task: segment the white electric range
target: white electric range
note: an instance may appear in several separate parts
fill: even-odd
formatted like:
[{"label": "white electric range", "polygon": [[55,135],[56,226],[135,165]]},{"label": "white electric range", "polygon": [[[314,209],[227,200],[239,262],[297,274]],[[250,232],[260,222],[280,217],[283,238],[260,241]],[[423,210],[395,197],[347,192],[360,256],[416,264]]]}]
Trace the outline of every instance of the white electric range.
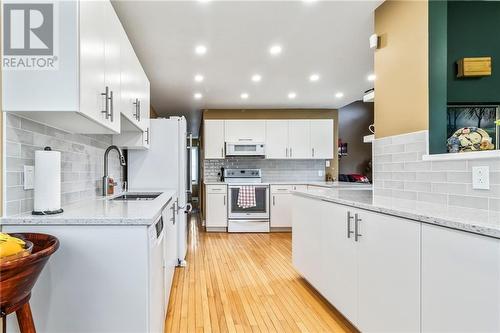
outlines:
[{"label": "white electric range", "polygon": [[[225,169],[223,174],[225,181],[228,185],[228,232],[270,232],[270,227],[269,184],[262,183],[261,169]],[[243,208],[238,205],[238,198],[240,190],[244,186],[252,186],[255,190],[255,201],[256,205],[253,207]]]}]

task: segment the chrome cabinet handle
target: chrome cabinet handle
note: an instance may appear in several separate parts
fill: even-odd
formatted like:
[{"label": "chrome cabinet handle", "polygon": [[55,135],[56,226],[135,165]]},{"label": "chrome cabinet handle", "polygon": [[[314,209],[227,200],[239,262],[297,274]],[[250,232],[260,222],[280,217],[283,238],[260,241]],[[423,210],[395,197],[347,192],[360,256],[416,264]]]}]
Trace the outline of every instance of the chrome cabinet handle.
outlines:
[{"label": "chrome cabinet handle", "polygon": [[350,238],[354,231],[351,230],[351,220],[354,218],[351,215],[350,211],[348,211],[347,214],[347,238]]},{"label": "chrome cabinet handle", "polygon": [[140,119],[139,106],[140,102],[138,98],[136,98],[134,102],[133,103],[134,107],[135,105],[135,112],[134,116],[136,119],[136,120],[140,121]]},{"label": "chrome cabinet handle", "polygon": [[355,215],[355,241],[357,242],[362,235],[359,232],[359,222],[363,221],[362,220],[361,217],[360,219],[357,213]]},{"label": "chrome cabinet handle", "polygon": [[289,148],[290,152],[290,156],[291,158],[293,154],[292,153],[292,148],[291,147]]},{"label": "chrome cabinet handle", "polygon": [[113,91],[110,91],[110,121],[113,122],[114,120],[114,104]]},{"label": "chrome cabinet handle", "polygon": [[224,195],[223,198],[223,203],[225,207],[226,205],[226,195]]},{"label": "chrome cabinet handle", "polygon": [[286,157],[288,157],[288,146],[286,149]]},{"label": "chrome cabinet handle", "polygon": [[275,197],[273,194],[273,206],[275,206]]},{"label": "chrome cabinet handle", "polygon": [[238,141],[253,141],[253,139],[247,138],[239,138]]},{"label": "chrome cabinet handle", "polygon": [[138,99],[138,114],[137,112],[138,118],[139,123],[141,120],[141,100]]},{"label": "chrome cabinet handle", "polygon": [[176,204],[174,203],[171,208],[172,210],[172,215],[173,213],[172,217],[173,216],[171,220],[175,226],[176,221],[175,217],[176,211]]},{"label": "chrome cabinet handle", "polygon": [[149,144],[150,143],[149,138],[149,126],[146,130],[146,143]]},{"label": "chrome cabinet handle", "polygon": [[105,109],[102,111],[100,112],[105,114],[105,118],[108,119],[109,117],[109,109],[108,105],[109,95],[109,88],[107,85],[105,88],[105,92],[100,94],[102,95],[100,96],[104,96],[105,105]]},{"label": "chrome cabinet handle", "polygon": [[315,151],[313,147],[312,149],[312,157],[316,156],[315,155]]},{"label": "chrome cabinet handle", "polygon": [[222,147],[221,150],[221,156],[223,159],[224,155],[224,147]]}]

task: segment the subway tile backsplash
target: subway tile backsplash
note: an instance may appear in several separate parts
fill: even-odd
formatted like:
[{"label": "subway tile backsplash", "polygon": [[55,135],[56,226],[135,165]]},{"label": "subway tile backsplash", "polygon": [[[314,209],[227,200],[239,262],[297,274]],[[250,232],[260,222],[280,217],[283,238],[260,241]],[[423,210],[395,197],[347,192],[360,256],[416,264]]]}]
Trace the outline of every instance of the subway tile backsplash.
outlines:
[{"label": "subway tile backsplash", "polygon": [[[204,161],[204,180],[209,182],[219,180],[220,167],[229,168],[258,168],[262,169],[263,182],[282,181],[323,181],[325,178],[325,160],[276,160],[246,157],[243,158],[212,159]],[[324,175],[319,175],[320,170]]]},{"label": "subway tile backsplash", "polygon": [[[33,190],[23,190],[23,165],[34,165],[34,152],[49,145],[53,150],[61,151],[61,202],[63,207],[69,203],[100,196],[102,188],[101,181],[103,174],[103,159],[105,149],[112,144],[112,137],[108,135],[90,135],[72,134],[11,114],[6,114],[6,145],[5,149],[6,161],[6,177],[5,181],[6,187],[6,215],[11,215],[33,211]],[[109,173],[118,182],[120,190],[123,173],[116,151],[110,153]]]},{"label": "subway tile backsplash", "polygon": [[[473,208],[486,210],[500,211],[500,158],[473,160],[423,161],[421,157],[427,153],[428,141],[428,131],[422,131],[413,133],[378,139],[373,142],[374,193],[379,196],[384,196],[421,202],[454,206],[458,208]],[[473,166],[490,166],[490,190],[476,190],[472,188],[472,176],[471,171]]]}]

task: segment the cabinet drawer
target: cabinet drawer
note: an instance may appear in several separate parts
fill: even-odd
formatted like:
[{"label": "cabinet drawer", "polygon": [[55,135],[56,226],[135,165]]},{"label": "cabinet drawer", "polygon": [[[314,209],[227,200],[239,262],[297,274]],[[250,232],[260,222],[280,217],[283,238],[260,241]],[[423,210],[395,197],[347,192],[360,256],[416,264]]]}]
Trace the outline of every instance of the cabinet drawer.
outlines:
[{"label": "cabinet drawer", "polygon": [[227,186],[225,185],[206,185],[207,193],[221,194],[226,193],[227,193]]},{"label": "cabinet drawer", "polygon": [[308,188],[308,186],[306,185],[292,185],[292,190],[306,191]]},{"label": "cabinet drawer", "polygon": [[289,193],[292,189],[293,191],[293,186],[291,185],[271,185],[271,192],[272,194]]}]

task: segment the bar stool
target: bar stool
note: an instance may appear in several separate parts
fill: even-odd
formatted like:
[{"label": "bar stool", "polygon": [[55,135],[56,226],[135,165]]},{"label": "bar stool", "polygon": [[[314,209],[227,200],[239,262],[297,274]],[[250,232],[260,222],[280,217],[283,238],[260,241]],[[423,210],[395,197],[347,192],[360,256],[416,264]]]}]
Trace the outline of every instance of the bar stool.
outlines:
[{"label": "bar stool", "polygon": [[59,247],[59,242],[57,238],[51,235],[36,233],[19,233],[10,235],[33,242],[33,249],[31,254],[25,257],[18,259],[4,262],[0,264],[0,314],[2,318],[3,332],[6,332],[6,316],[14,312],[16,312],[18,322],[21,333],[35,333],[36,331],[29,303],[31,295],[31,291],[37,280],[37,279],[49,258]]}]

